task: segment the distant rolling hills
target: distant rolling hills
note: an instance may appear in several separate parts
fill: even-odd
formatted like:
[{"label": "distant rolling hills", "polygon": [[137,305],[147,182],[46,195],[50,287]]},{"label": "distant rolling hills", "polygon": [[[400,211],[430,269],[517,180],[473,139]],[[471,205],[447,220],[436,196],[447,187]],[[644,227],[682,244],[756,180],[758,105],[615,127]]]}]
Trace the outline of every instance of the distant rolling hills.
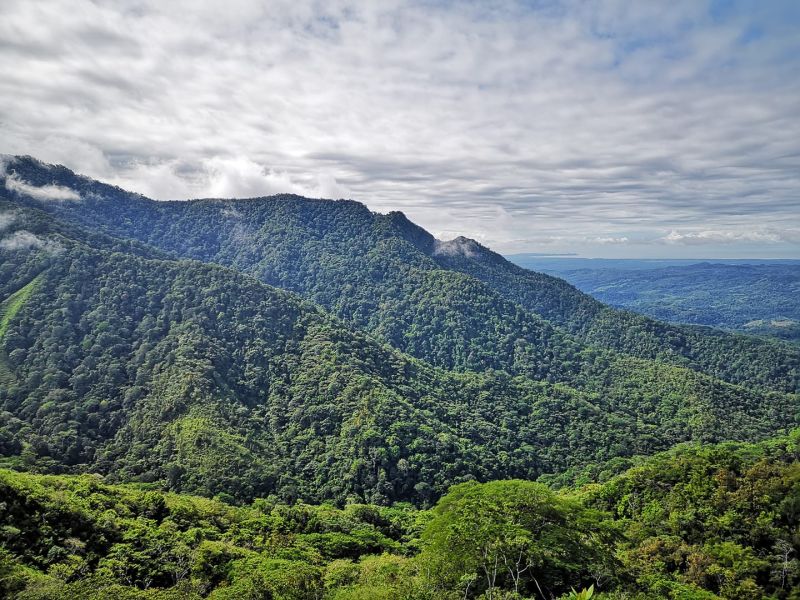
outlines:
[{"label": "distant rolling hills", "polygon": [[508,259],[524,267],[539,270],[564,278],[579,289],[608,304],[629,309],[664,321],[713,326],[730,330],[800,342],[800,260],[732,260],[724,261],[591,259],[538,257],[529,255],[511,255]]}]

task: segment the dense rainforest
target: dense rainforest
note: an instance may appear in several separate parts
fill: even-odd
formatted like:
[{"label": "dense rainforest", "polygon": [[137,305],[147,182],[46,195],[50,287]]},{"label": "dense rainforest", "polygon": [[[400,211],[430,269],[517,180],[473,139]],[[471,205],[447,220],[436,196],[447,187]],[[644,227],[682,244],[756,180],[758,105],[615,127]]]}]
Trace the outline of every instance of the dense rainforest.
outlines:
[{"label": "dense rainforest", "polygon": [[[5,384],[0,391],[0,446],[8,463],[59,472],[100,471],[123,481],[161,482],[171,489],[212,495],[223,492],[245,500],[275,492],[285,501],[357,500],[381,503],[407,499],[423,506],[445,492],[450,485],[470,479],[531,478],[621,456],[652,453],[680,442],[760,439],[797,421],[797,395],[744,388],[687,369],[628,357],[606,357],[601,351],[580,389],[496,371],[481,373],[448,372],[412,358],[362,334],[291,293],[280,291],[235,271],[191,261],[167,260],[134,245],[134,252],[120,252],[111,238],[84,236],[79,228],[54,224],[53,219],[35,210],[18,208],[6,236],[24,231],[59,247],[1,251],[0,289],[4,291],[1,365]],[[583,360],[576,349],[571,361]]]},{"label": "dense rainforest", "polygon": [[[600,461],[663,450],[682,441],[758,440],[798,423],[797,395],[731,384],[685,368],[568,344],[559,345],[561,366],[577,364],[576,372],[562,371],[577,387],[499,371],[449,372],[415,359],[363,334],[292,293],[281,291],[236,271],[194,261],[166,259],[133,244],[133,252],[120,251],[113,239],[58,223],[39,210],[5,207],[14,217],[5,234],[9,240],[23,232],[47,242],[41,248],[1,249],[0,289],[4,291],[0,360],[5,384],[0,390],[0,446],[7,464],[58,472],[101,472],[123,481],[159,482],[170,489],[211,495],[224,492],[244,501],[275,492],[282,499],[388,502],[406,500],[426,506],[457,482],[517,477],[531,479]],[[487,346],[495,354],[514,350]]]},{"label": "dense rainforest", "polygon": [[270,496],[239,507],[210,499],[159,492],[142,485],[107,485],[95,476],[42,476],[0,470],[0,593],[25,600],[132,598],[161,599],[400,600],[557,598],[714,600],[719,599],[797,599],[800,595],[800,431],[756,445],[685,446],[644,460],[606,481],[555,492],[543,484],[518,480],[458,484],[429,511],[403,504],[387,507],[350,503],[341,508],[330,505],[285,504]]},{"label": "dense rainforest", "polygon": [[25,157],[3,159],[0,180],[0,468],[0,592],[17,597],[270,598],[590,598],[797,598],[800,346],[702,327],[676,326],[604,305],[560,279],[515,266],[471,239],[440,242],[399,213],[375,214],[359,203],[284,196],[243,200],[156,202]]}]

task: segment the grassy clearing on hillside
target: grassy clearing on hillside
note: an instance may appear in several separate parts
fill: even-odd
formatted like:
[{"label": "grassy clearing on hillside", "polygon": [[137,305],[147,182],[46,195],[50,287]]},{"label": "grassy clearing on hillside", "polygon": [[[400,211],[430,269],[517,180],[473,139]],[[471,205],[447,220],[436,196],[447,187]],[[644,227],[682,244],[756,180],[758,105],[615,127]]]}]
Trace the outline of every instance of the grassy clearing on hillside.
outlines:
[{"label": "grassy clearing on hillside", "polygon": [[[9,325],[21,308],[30,297],[38,288],[41,282],[42,276],[41,274],[26,285],[12,294],[0,304],[0,343],[1,345]],[[7,362],[7,357],[5,352],[0,346],[0,384],[6,385],[14,381],[15,377]]]}]

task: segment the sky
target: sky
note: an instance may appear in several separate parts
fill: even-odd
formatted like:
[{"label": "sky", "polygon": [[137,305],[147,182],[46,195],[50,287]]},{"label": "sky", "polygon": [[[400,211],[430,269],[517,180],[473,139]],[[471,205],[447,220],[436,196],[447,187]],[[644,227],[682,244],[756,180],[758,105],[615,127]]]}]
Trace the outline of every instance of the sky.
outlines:
[{"label": "sky", "polygon": [[692,0],[469,2],[421,1],[173,1],[4,0],[0,39],[0,153],[32,155],[157,199],[262,196],[286,191],[312,197],[356,199],[376,211],[400,210],[443,240],[464,234],[500,252],[571,253],[594,257],[800,258],[800,3],[795,0],[715,1]]}]

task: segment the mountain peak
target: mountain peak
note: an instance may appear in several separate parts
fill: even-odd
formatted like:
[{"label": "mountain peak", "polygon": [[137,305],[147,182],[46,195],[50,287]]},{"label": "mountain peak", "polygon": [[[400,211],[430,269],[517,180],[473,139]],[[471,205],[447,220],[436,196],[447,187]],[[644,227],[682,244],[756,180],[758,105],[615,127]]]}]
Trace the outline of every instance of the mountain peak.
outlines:
[{"label": "mountain peak", "polygon": [[390,228],[400,234],[402,238],[408,241],[425,253],[430,255],[433,251],[435,241],[434,237],[426,230],[420,226],[414,223],[401,211],[392,211],[385,214],[376,214],[375,218],[378,223],[382,221]]},{"label": "mountain peak", "polygon": [[442,256],[455,257],[459,256],[467,258],[477,258],[484,249],[477,241],[463,236],[459,236],[451,240],[436,240],[434,245],[433,256]]},{"label": "mountain peak", "polygon": [[444,261],[443,265],[448,262],[447,259],[457,259],[461,258],[479,262],[489,265],[496,265],[507,264],[507,260],[502,256],[474,239],[463,236],[459,236],[451,240],[436,240],[433,249],[432,255]]}]

